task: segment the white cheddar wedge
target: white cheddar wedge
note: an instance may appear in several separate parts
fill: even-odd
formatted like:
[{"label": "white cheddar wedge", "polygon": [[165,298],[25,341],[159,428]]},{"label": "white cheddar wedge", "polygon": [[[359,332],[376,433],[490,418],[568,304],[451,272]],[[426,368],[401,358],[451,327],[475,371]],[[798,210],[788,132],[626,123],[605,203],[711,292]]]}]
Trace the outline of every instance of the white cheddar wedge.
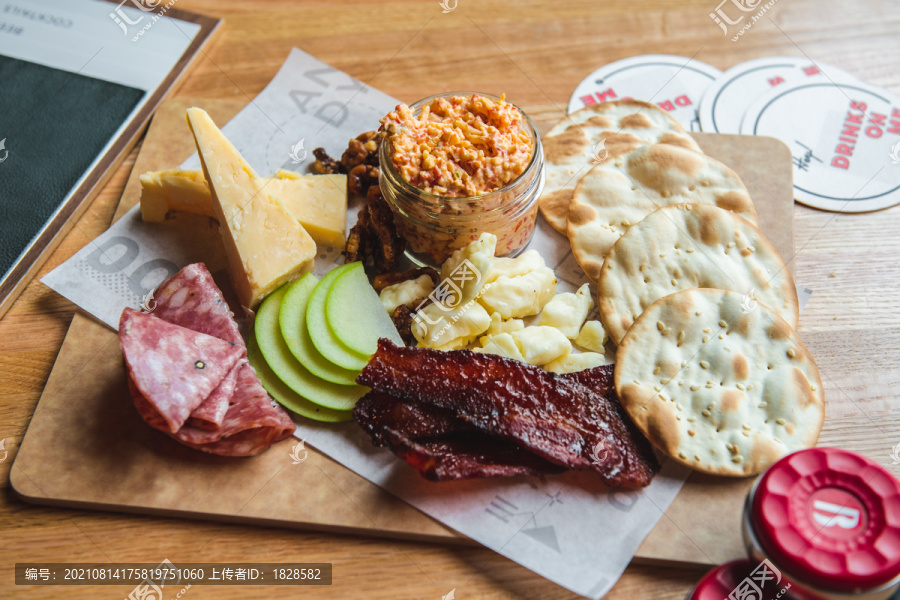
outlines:
[{"label": "white cheddar wedge", "polygon": [[[335,247],[344,246],[347,205],[347,176],[342,174],[316,175],[302,175],[291,171],[279,170],[274,176],[264,179],[263,184],[300,223],[318,244]],[[211,195],[202,170],[171,170],[148,172],[140,175],[142,191],[140,203],[143,221],[163,222],[168,211],[184,212],[215,217]]]},{"label": "white cheddar wedge", "polygon": [[209,185],[216,217],[219,221],[228,260],[229,272],[241,303],[248,308],[255,308],[271,291],[313,269],[316,250],[315,242],[292,214],[264,187],[264,182],[217,127],[206,112],[198,108],[190,108],[187,112],[187,120],[193,134],[205,177]]}]

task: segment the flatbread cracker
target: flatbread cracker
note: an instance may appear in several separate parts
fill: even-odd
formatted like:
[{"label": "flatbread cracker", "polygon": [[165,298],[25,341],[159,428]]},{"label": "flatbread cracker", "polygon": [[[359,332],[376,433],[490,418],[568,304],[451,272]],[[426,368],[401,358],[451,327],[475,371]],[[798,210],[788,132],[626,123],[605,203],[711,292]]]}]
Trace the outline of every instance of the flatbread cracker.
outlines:
[{"label": "flatbread cracker", "polygon": [[770,308],[796,329],[799,322],[799,305],[794,281],[782,258],[762,232],[742,217],[714,206],[701,204],[679,204],[658,209],[630,228],[616,242],[607,255],[599,276],[597,305],[603,323],[611,339],[618,344],[639,314],[648,306],[660,298],[680,290],[695,288],[713,288],[733,291],[745,296],[745,303],[749,308],[759,302]]},{"label": "flatbread cracker", "polygon": [[823,388],[819,371],[794,328],[762,304],[747,312],[740,294],[721,290],[691,289],[666,296],[649,306],[629,329],[616,353],[615,383],[618,397],[635,424],[659,450],[691,468],[716,475],[745,476],[757,474],[790,452],[814,446],[821,430],[825,411]]},{"label": "flatbread cracker", "polygon": [[684,130],[680,123],[659,107],[643,101],[629,99],[604,102],[590,106],[568,115],[555,125],[542,140],[545,168],[545,186],[539,201],[540,210],[549,223],[562,234],[566,235],[566,215],[571,197],[578,180],[595,164],[604,159],[614,158],[644,143],[664,143],[677,145],[702,154],[700,147]]},{"label": "flatbread cracker", "polygon": [[596,283],[606,254],[623,233],[651,212],[663,206],[688,202],[710,204],[733,212],[756,224],[756,213],[746,188],[735,173],[722,163],[707,156],[667,144],[642,145],[616,159],[595,166],[579,182],[572,197],[567,218],[567,233],[575,258],[590,280]]}]

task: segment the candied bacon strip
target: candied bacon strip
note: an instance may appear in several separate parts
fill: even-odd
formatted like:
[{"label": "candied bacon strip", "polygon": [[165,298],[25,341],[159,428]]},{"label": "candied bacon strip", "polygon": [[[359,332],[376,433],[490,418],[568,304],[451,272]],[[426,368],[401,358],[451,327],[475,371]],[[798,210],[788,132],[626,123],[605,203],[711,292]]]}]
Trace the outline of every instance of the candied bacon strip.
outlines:
[{"label": "candied bacon strip", "polygon": [[446,409],[418,402],[407,402],[385,394],[370,392],[358,401],[354,411],[354,417],[361,427],[371,435],[374,445],[388,448],[415,468],[428,480],[438,481],[522,475],[539,475],[562,471],[563,469],[507,441],[484,434]]},{"label": "candied bacon strip", "polygon": [[609,364],[562,375],[566,379],[580,383],[597,392],[609,399],[615,399],[617,405],[619,404],[615,389],[614,376],[615,364]]},{"label": "candied bacon strip", "polygon": [[422,348],[399,348],[386,339],[380,339],[377,351],[357,379],[358,383],[407,401],[429,403],[449,410],[483,432],[510,440],[553,463],[577,469],[592,469],[598,472],[609,485],[634,488],[648,485],[659,467],[646,440],[638,436],[626,424],[619,405],[586,385],[590,374],[580,376],[581,380],[569,379],[521,362],[493,355],[462,350],[446,352]]},{"label": "candied bacon strip", "polygon": [[366,193],[366,203],[370,204],[379,200],[378,199],[382,197],[380,187],[376,181],[374,184],[370,185]]},{"label": "candied bacon strip", "polygon": [[388,446],[394,453],[418,470],[421,475],[430,481],[443,481],[479,478],[508,477],[519,475],[538,476],[563,471],[564,467],[553,464],[509,442],[476,433],[450,436],[436,440],[414,441],[388,429]]},{"label": "candied bacon strip", "polygon": [[474,427],[458,417],[451,411],[433,405],[416,402],[408,402],[389,395],[376,392],[370,392],[358,400],[353,412],[355,420],[372,437],[374,446],[388,446],[387,430],[393,430],[400,436],[414,440],[425,438],[433,438],[463,431],[477,431]]},{"label": "candied bacon strip", "polygon": [[653,456],[655,465],[655,457],[652,453],[651,446],[646,438],[638,429],[620,403],[615,388],[614,376],[615,364],[610,364],[563,375],[567,379],[576,381],[599,393],[606,398],[610,400],[634,440],[643,447],[643,451],[646,456]]},{"label": "candied bacon strip", "polygon": [[[382,447],[387,445],[384,429],[390,429],[409,439],[433,438],[455,433],[477,431],[475,427],[455,415],[453,411],[425,402],[411,402],[383,393],[371,391],[359,399],[353,411],[355,420],[373,439],[373,444]],[[579,372],[562,375],[566,379],[578,380],[589,385],[599,385],[598,390],[604,395],[608,391],[615,395],[613,376],[614,372],[614,365],[606,365]]]}]

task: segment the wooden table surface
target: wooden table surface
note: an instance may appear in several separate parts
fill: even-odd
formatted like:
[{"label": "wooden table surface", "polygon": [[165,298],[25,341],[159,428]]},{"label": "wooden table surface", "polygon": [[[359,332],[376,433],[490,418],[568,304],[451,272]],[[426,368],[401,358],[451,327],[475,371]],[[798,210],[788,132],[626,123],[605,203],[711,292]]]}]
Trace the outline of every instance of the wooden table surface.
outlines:
[{"label": "wooden table surface", "polygon": [[[718,0],[622,0],[512,1],[459,0],[454,11],[444,14],[437,0],[399,0],[393,1],[179,0],[176,8],[225,18],[224,30],[177,91],[178,96],[251,99],[269,82],[293,45],[405,102],[450,89],[473,89],[507,96],[540,118],[542,132],[563,112],[574,86],[595,69],[618,58],[660,52],[694,57],[724,70],[742,61],[764,56],[791,55],[827,62],[900,95],[900,4],[895,0],[781,0],[737,42],[733,42],[708,18]],[[76,307],[35,280],[0,321],[0,434],[9,453],[0,464],[0,555],[0,597],[123,598],[132,587],[14,587],[13,570],[15,562],[161,562],[287,561],[332,562],[335,583],[328,587],[192,587],[187,598],[340,598],[399,599],[440,598],[455,588],[457,598],[573,598],[572,594],[489,550],[472,548],[32,506],[17,500],[9,486],[9,470]],[[900,400],[900,207],[862,215],[838,215],[795,205],[795,266],[797,281],[815,291],[801,318],[801,332],[822,371],[830,413],[851,416],[900,440],[896,407]],[[108,227],[137,151],[130,155],[42,269],[38,279]],[[631,566],[608,598],[681,599],[702,574],[696,570]],[[890,467],[889,445],[868,447],[868,452]]]}]

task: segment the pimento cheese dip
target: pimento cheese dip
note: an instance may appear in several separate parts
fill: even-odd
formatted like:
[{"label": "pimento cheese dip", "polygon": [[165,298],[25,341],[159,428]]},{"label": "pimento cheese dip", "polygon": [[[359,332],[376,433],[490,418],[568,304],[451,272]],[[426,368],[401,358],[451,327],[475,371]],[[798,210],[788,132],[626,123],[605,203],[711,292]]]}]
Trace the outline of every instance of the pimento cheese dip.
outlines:
[{"label": "pimento cheese dip", "polygon": [[390,157],[396,170],[410,184],[428,193],[449,197],[469,197],[482,195],[502,188],[523,173],[531,160],[534,144],[521,112],[502,96],[498,102],[473,93],[472,97],[460,96],[436,98],[417,115],[404,103],[380,120],[382,133],[390,143]]}]

